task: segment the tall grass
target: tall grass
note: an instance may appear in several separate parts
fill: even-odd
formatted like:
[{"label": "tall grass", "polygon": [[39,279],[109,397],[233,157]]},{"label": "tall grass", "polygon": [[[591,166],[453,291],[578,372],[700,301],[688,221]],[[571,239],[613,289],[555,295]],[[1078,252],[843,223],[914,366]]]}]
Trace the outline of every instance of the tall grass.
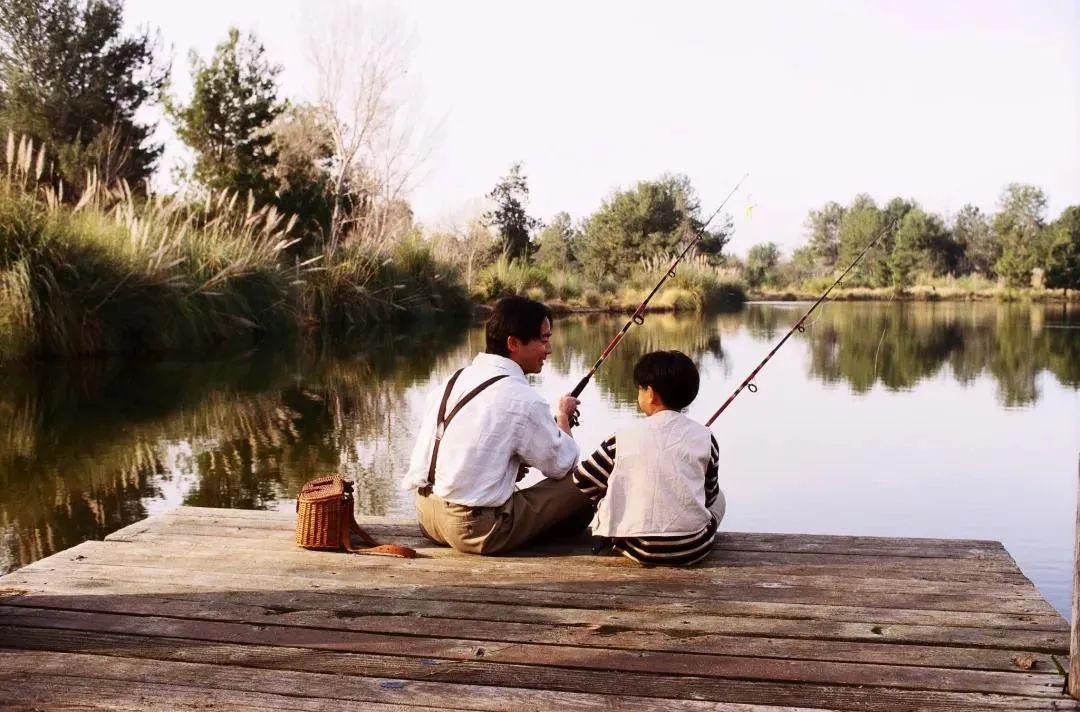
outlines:
[{"label": "tall grass", "polygon": [[[651,303],[660,308],[666,308],[678,311],[697,311],[723,308],[740,304],[745,300],[745,285],[736,277],[734,272],[713,264],[702,254],[685,259],[676,266],[674,276],[670,277]],[[652,290],[670,267],[671,260],[669,256],[660,255],[654,258],[641,260],[628,281],[627,298],[638,303]]]},{"label": "tall grass", "polygon": [[199,205],[164,196],[135,197],[126,185],[104,186],[88,175],[88,187],[76,203],[65,202],[64,185],[49,180],[44,149],[9,135],[5,163],[0,174],[0,361],[33,357],[177,352],[195,354],[228,348],[245,348],[258,339],[291,337],[302,323],[329,329],[373,323],[402,316],[439,311],[468,312],[468,302],[455,272],[433,258],[430,249],[415,239],[375,248],[356,243],[302,263],[291,262],[285,251],[294,222],[270,206],[259,207],[229,191],[210,194]]},{"label": "tall grass", "polygon": [[[627,278],[622,280],[609,275],[589,280],[575,265],[559,268],[509,259],[504,255],[480,271],[473,290],[473,297],[480,300],[494,300],[506,294],[520,294],[539,300],[559,302],[566,307],[622,311],[636,307],[652,289],[670,266],[671,258],[666,256],[640,260]],[[746,293],[745,285],[733,271],[711,264],[705,256],[696,256],[680,262],[674,275],[652,299],[650,306],[655,309],[695,311],[722,308],[743,303]]]},{"label": "tall grass", "polygon": [[471,306],[456,269],[435,257],[431,245],[414,236],[376,249],[359,242],[349,243],[323,256],[322,264],[312,269],[306,279],[303,291],[304,311],[324,326],[348,330],[380,322],[404,319],[425,318],[437,313],[462,315],[469,313]]},{"label": "tall grass", "polygon": [[538,265],[510,259],[504,252],[491,264],[483,268],[478,274],[473,290],[475,297],[486,300],[493,300],[508,294],[526,294],[533,290],[532,295],[547,298],[554,296],[553,286],[547,270]]},{"label": "tall grass", "polygon": [[233,341],[249,341],[256,335],[288,333],[295,323],[286,275],[278,268],[278,255],[288,243],[281,216],[270,209],[255,210],[251,204],[237,206],[222,195],[210,211],[186,208],[175,202],[157,198],[141,203],[123,186],[113,192],[95,185],[74,208],[59,201],[59,188],[46,187],[32,192],[25,187],[26,164],[10,167],[0,183],[0,358],[201,350]]}]

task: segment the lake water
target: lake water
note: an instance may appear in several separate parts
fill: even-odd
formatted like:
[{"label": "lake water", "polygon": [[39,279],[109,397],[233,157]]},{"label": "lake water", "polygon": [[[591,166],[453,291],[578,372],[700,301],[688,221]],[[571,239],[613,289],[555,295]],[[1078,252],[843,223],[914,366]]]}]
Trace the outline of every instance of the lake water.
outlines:
[{"label": "lake water", "polygon": [[[939,303],[832,303],[815,313],[808,328],[786,344],[757,377],[758,393],[743,392],[713,426],[721,448],[721,482],[729,505],[723,527],[730,530],[990,539],[1002,541],[1051,603],[1067,616],[1070,603],[1080,426],[1080,309],[1054,305]],[[297,488],[316,474],[337,471],[357,481],[362,513],[411,517],[411,497],[398,488],[427,393],[484,347],[481,327],[445,325],[410,332],[372,334],[360,345],[256,353],[221,361],[169,361],[150,364],[96,361],[0,370],[0,573],[180,504],[259,509],[292,509]],[[676,348],[694,357],[702,372],[702,388],[688,414],[706,420],[798,318],[807,304],[748,304],[739,312],[705,316],[652,315],[625,339],[582,395],[582,423],[574,435],[589,451],[619,425],[638,417],[631,368],[640,352]],[[589,316],[556,320],[553,355],[534,384],[551,401],[571,389],[626,318]]]}]

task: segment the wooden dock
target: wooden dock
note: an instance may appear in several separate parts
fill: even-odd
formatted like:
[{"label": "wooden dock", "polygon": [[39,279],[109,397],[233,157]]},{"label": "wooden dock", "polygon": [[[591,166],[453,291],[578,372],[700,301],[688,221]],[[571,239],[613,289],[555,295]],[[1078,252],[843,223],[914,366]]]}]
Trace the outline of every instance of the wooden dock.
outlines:
[{"label": "wooden dock", "polygon": [[372,518],[361,520],[377,537],[422,549],[425,558],[409,560],[304,551],[294,547],[291,513],[183,508],[133,524],[101,541],[87,542],[0,578],[0,707],[7,709],[263,709],[421,712],[431,710],[575,710],[793,712],[804,710],[1080,710],[1080,704],[1064,695],[1051,655],[1068,665],[1069,626],[1026,579],[999,542],[725,533],[706,564],[691,570],[645,569],[619,557],[592,557],[584,540],[503,558],[468,557],[425,545],[411,524]]}]

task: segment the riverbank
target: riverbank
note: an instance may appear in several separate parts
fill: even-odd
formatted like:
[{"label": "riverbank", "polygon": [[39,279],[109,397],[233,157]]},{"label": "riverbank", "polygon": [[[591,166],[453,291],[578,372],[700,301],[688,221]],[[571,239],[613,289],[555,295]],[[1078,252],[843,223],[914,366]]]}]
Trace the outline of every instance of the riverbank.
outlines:
[{"label": "riverbank", "polygon": [[[1004,287],[995,287],[975,290],[956,287],[939,287],[932,285],[921,285],[899,290],[891,288],[839,288],[829,293],[829,299],[835,301],[906,301],[925,302],[948,301],[962,302],[966,301],[1056,303],[1080,303],[1080,290],[1012,289]],[[813,301],[819,298],[822,292],[813,292],[797,288],[753,290],[748,294],[748,299],[755,301]]]},{"label": "riverbank", "polygon": [[97,189],[73,207],[62,202],[59,192],[25,183],[18,174],[0,178],[0,363],[40,358],[172,354],[199,356],[242,352],[263,341],[289,342],[308,332],[347,337],[372,326],[467,315],[472,307],[455,269],[438,258],[418,235],[381,246],[356,241],[314,254],[294,254],[289,220],[271,208],[257,208],[223,192],[197,205],[170,198],[138,199],[126,190]]}]

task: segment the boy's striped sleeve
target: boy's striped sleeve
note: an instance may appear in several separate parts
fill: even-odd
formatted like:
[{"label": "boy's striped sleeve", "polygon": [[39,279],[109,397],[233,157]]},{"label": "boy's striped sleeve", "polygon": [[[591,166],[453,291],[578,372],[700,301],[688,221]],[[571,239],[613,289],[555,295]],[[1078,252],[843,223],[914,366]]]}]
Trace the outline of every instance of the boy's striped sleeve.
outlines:
[{"label": "boy's striped sleeve", "polygon": [[616,452],[615,436],[611,435],[589,458],[582,460],[572,473],[573,481],[580,491],[596,503],[606,495],[608,480],[613,470]]},{"label": "boy's striped sleeve", "polygon": [[718,480],[718,469],[719,451],[718,444],[714,436],[711,436],[711,450],[710,459],[706,469],[705,480],[705,491],[706,507],[710,509],[718,497],[720,490]]}]

